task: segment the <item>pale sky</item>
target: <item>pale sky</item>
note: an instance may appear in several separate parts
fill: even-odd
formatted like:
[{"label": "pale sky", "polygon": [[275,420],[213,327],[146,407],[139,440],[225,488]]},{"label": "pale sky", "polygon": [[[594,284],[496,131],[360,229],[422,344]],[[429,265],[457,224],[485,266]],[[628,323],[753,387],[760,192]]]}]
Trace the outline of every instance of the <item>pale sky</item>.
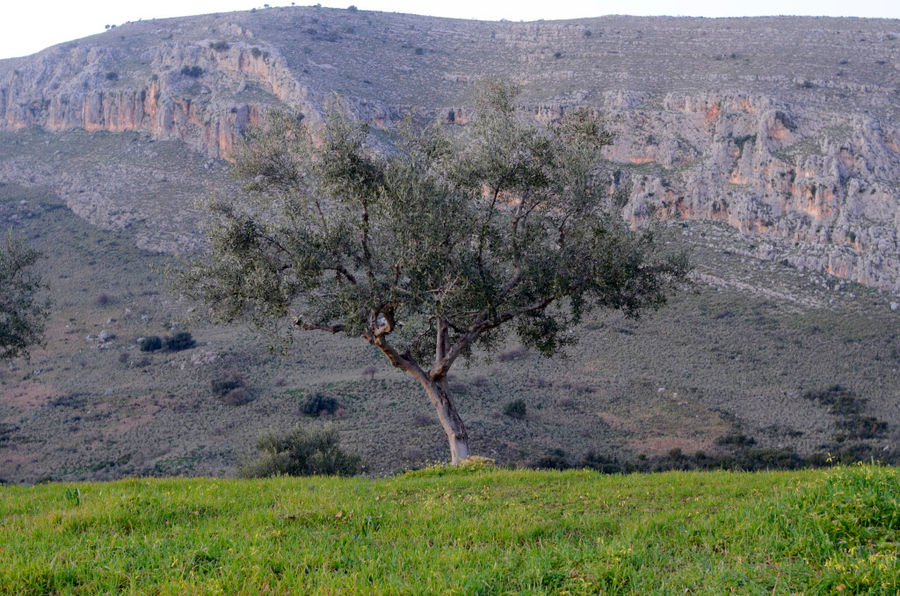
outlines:
[{"label": "pale sky", "polygon": [[[489,20],[507,19],[511,21],[592,17],[614,14],[723,17],[728,16],[802,15],[817,16],[850,16],[900,19],[900,1],[896,0],[757,0],[750,2],[728,2],[721,0],[550,0],[455,0],[448,2],[429,2],[421,0],[343,0],[337,1],[321,1],[322,6],[341,8],[354,4],[361,10],[374,10]],[[56,44],[102,32],[107,24],[121,24],[128,21],[262,8],[263,3],[249,0],[92,0],[5,0],[0,11],[0,58],[27,55]],[[282,6],[291,4],[280,0],[269,0],[271,6]],[[300,0],[297,5],[307,4],[309,0]]]}]

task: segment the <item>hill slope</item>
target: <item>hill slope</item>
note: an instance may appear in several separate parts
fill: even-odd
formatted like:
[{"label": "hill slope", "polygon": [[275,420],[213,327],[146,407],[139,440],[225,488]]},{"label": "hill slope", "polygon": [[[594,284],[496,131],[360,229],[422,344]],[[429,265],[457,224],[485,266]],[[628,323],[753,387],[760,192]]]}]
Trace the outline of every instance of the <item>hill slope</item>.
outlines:
[{"label": "hill slope", "polygon": [[[190,252],[199,245],[197,198],[232,190],[225,161],[238,135],[269,106],[289,106],[315,123],[325,102],[336,90],[360,116],[385,127],[408,112],[464,127],[475,83],[484,73],[510,76],[522,86],[524,106],[546,122],[575,104],[601,110],[618,136],[608,155],[618,186],[631,186],[627,215],[638,220],[653,211],[672,214],[672,241],[692,247],[696,285],[638,324],[610,316],[587,321],[568,359],[547,361],[510,343],[493,361],[478,357],[452,381],[476,451],[505,463],[530,464],[560,449],[573,464],[591,452],[622,461],[681,454],[730,455],[742,434],[756,449],[796,451],[804,456],[897,457],[900,412],[898,271],[900,218],[897,119],[899,22],[852,19],[684,19],[612,17],[552,23],[486,23],[319,8],[285,8],[128,24],[24,58],[0,62],[0,228],[12,227],[45,252],[47,277],[56,301],[46,348],[0,371],[0,479],[12,481],[107,479],[131,475],[228,474],[261,429],[289,427],[301,419],[303,401],[317,393],[338,400],[337,424],[346,445],[364,454],[370,474],[383,474],[441,459],[446,449],[425,399],[365,346],[343,338],[299,337],[282,359],[266,350],[274,341],[238,327],[212,328],[191,321],[191,308],[167,295],[158,269],[172,262],[164,253]],[[200,345],[181,353],[141,353],[137,339],[189,329]],[[213,390],[214,382],[241,377],[250,403],[225,404]],[[521,421],[502,414],[512,399],[524,400],[528,412]]]},{"label": "hill slope", "polygon": [[[900,23],[889,20],[801,18],[706,19],[613,17],[558,22],[490,23],[333,9],[292,7],[124,24],[106,33],[51,48],[33,56],[0,62],[0,129],[16,130],[37,124],[47,130],[141,131],[155,139],[180,140],[209,157],[228,157],[239,134],[268,107],[286,105],[316,121],[328,97],[338,92],[361,117],[383,127],[409,112],[462,125],[469,117],[473,83],[488,73],[510,78],[523,85],[523,102],[542,120],[552,120],[574,105],[589,105],[606,114],[617,137],[607,156],[619,167],[618,185],[630,185],[630,216],[639,220],[654,210],[684,217],[722,220],[739,231],[756,233],[768,239],[758,255],[900,293],[900,135],[897,106],[900,89]],[[121,213],[130,213],[131,197],[118,195],[115,185],[95,184],[87,197],[61,191],[66,185],[52,173],[37,178],[55,188],[79,215],[92,211],[85,200],[100,197]],[[28,181],[37,175],[24,164],[0,163],[0,171],[9,180]],[[132,183],[145,178],[134,172],[125,174]],[[116,225],[141,219],[122,215]],[[165,216],[148,222],[161,227]],[[94,223],[108,220],[97,213]]]},{"label": "hill slope", "polygon": [[[51,192],[0,185],[0,229],[11,225],[47,256],[41,264],[55,300],[45,348],[35,350],[31,362],[19,360],[0,370],[0,481],[114,479],[130,475],[219,475],[232,473],[241,456],[251,451],[257,432],[303,424],[335,423],[347,448],[362,454],[370,474],[384,474],[446,458],[446,443],[429,404],[415,383],[390,369],[382,357],[360,339],[301,333],[290,346],[240,327],[210,327],[191,320],[191,307],[168,296],[159,269],[172,262],[170,257],[133,248],[129,231],[101,231],[74,216]],[[563,358],[546,359],[511,342],[490,360],[480,354],[453,374],[451,389],[471,435],[474,453],[506,463],[531,464],[560,448],[576,464],[590,451],[623,462],[681,452],[728,455],[735,446],[716,442],[738,434],[755,440],[752,449],[788,449],[806,456],[847,453],[848,457],[896,459],[900,409],[898,315],[880,292],[814,275],[798,277],[793,268],[748,257],[748,244],[731,242],[727,227],[684,221],[676,237],[694,241],[699,282],[658,311],[635,322],[599,313],[577,330],[581,341]],[[137,340],[143,336],[168,336],[179,330],[190,330],[199,345],[183,352],[141,352]],[[253,402],[231,405],[213,391],[213,382],[240,376]],[[316,393],[337,400],[340,408],[333,417],[307,418],[301,407]],[[516,398],[527,404],[524,419],[503,415],[506,404]],[[109,137],[126,154],[129,138]],[[832,396],[834,384],[846,389]]]}]

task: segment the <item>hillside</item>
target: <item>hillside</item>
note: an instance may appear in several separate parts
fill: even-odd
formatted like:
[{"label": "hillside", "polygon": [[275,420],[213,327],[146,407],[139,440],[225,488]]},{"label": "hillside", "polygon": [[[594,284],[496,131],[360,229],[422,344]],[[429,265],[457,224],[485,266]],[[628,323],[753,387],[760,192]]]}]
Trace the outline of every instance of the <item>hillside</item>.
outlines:
[{"label": "hillside", "polygon": [[200,479],[130,480],[113,483],[0,488],[0,536],[4,563],[0,568],[0,593],[31,594],[79,592],[178,593],[502,593],[634,594],[663,593],[811,593],[894,594],[900,587],[899,529],[896,512],[900,504],[900,479],[895,469],[869,466],[800,473],[672,473],[661,475],[603,476],[584,471],[561,473],[466,469],[452,471],[437,469],[378,481],[316,477],[245,481]]},{"label": "hillside", "polygon": [[[539,119],[550,120],[572,106],[588,105],[604,113],[617,137],[608,157],[621,169],[617,183],[630,186],[629,216],[640,220],[654,210],[684,217],[718,220],[766,239],[757,255],[900,293],[900,227],[897,180],[900,176],[900,135],[897,110],[900,87],[900,23],[889,20],[810,18],[707,19],[612,17],[558,22],[492,23],[320,8],[287,7],[197,17],[128,23],[103,34],[57,46],[30,57],[0,62],[0,129],[18,130],[35,124],[49,131],[139,131],[156,140],[178,140],[212,159],[231,155],[236,137],[268,107],[286,105],[316,121],[328,97],[338,92],[362,118],[384,127],[410,113],[464,125],[469,115],[473,83],[489,73],[510,78],[523,86],[523,100]],[[56,189],[75,212],[100,225],[146,224],[152,228],[169,226],[170,212],[164,210],[145,220],[103,172],[84,194],[71,188],[67,160],[49,171],[9,157],[0,162],[0,172],[9,181],[40,182]],[[126,180],[144,182],[144,176],[121,170]],[[173,244],[161,241],[157,247],[172,250]]]},{"label": "hillside", "polygon": [[[27,57],[0,62],[0,230],[12,227],[39,249],[54,302],[46,346],[0,370],[0,481],[113,479],[133,475],[230,475],[261,430],[332,421],[347,447],[363,455],[370,475],[393,473],[445,458],[446,446],[429,405],[412,383],[397,375],[366,344],[346,338],[298,335],[290,345],[268,332],[198,323],[193,307],[167,294],[161,270],[200,246],[198,198],[234,190],[226,172],[235,140],[269,106],[290,106],[315,124],[334,91],[376,127],[389,126],[408,113],[465,127],[475,84],[485,73],[507,76],[522,85],[524,106],[545,122],[578,104],[600,110],[617,137],[608,154],[616,185],[629,188],[628,217],[669,213],[668,241],[691,249],[694,281],[662,310],[636,322],[605,314],[586,321],[566,359],[547,360],[512,343],[455,371],[451,388],[472,437],[474,453],[528,466],[548,457],[573,466],[592,453],[621,464],[683,466],[730,457],[797,466],[800,457],[821,463],[830,454],[844,460],[900,458],[900,243],[899,22],[813,18],[709,19],[608,17],[565,22],[487,23],[357,11],[296,7],[131,23]],[[183,352],[141,352],[137,340],[187,330],[198,346]],[[314,395],[334,398],[340,406],[333,415],[306,419],[301,408]],[[241,403],[227,403],[213,388],[238,377],[244,385]],[[503,408],[515,398],[526,403],[524,419],[506,416]]]},{"label": "hillside", "polygon": [[[211,327],[191,319],[192,307],[168,295],[160,271],[172,258],[133,247],[131,230],[102,231],[76,217],[48,190],[0,185],[0,229],[11,225],[47,256],[41,264],[55,299],[46,346],[0,370],[0,480],[23,482],[120,478],[131,475],[230,475],[262,430],[331,422],[340,430],[345,447],[362,454],[369,473],[379,475],[446,459],[447,446],[433,411],[416,384],[393,370],[362,340],[319,334],[298,334],[291,345],[241,327]],[[576,464],[591,451],[624,462],[664,456],[671,451],[726,455],[744,447],[717,443],[742,434],[756,442],[749,449],[795,451],[806,457],[846,454],[846,459],[897,459],[900,393],[897,313],[883,293],[816,274],[799,277],[792,267],[753,259],[749,242],[736,242],[723,225],[684,221],[673,228],[674,240],[694,242],[697,282],[677,295],[666,307],[635,322],[599,312],[578,330],[581,341],[562,358],[546,359],[511,342],[490,359],[478,353],[469,366],[454,371],[451,386],[477,454],[527,466],[560,449]],[[164,337],[180,330],[190,330],[199,345],[183,352],[141,352],[137,339],[152,335]],[[231,405],[213,391],[213,382],[240,376],[252,402]],[[315,394],[338,400],[336,415],[311,418],[302,415],[303,404]],[[504,407],[517,398],[528,407],[522,420],[505,416]],[[127,156],[134,134],[108,137]],[[837,384],[847,392],[828,393]],[[841,408],[827,402],[840,397]]]}]

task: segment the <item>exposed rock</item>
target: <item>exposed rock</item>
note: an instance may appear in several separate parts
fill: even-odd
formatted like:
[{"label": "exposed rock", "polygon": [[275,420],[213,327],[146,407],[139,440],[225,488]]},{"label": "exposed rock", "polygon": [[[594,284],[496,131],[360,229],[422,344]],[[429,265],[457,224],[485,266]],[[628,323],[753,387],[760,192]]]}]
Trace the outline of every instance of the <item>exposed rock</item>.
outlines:
[{"label": "exposed rock", "polygon": [[[315,8],[280,8],[250,12],[129,23],[107,33],[51,48],[33,56],[0,62],[0,131],[39,126],[48,131],[140,132],[155,140],[181,141],[210,158],[229,158],[241,134],[269,107],[288,105],[316,124],[333,92],[348,108],[382,128],[410,114],[464,126],[471,118],[471,85],[487,73],[502,74],[522,84],[522,99],[540,121],[551,122],[573,107],[588,105],[604,115],[617,138],[606,154],[617,172],[612,186],[628,190],[627,216],[636,223],[655,214],[722,221],[744,234],[765,236],[754,254],[900,293],[900,133],[898,115],[900,59],[897,22],[885,20],[804,18],[708,19],[609,17],[560,22],[491,23]],[[181,250],[197,245],[193,225],[175,227],[121,190],[144,176],[140,166],[47,166],[0,157],[0,178],[50,185],[59,190],[73,210],[97,224],[120,228],[145,222],[138,241],[150,249]],[[150,181],[148,195],[163,197],[168,181]],[[171,221],[172,207],[191,213],[187,200],[164,209]]]}]

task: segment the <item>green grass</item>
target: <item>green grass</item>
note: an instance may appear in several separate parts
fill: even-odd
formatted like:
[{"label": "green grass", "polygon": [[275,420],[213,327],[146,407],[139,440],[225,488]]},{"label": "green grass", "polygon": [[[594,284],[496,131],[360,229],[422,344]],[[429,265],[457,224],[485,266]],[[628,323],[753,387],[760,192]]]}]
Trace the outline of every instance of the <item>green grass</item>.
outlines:
[{"label": "green grass", "polygon": [[721,593],[896,593],[900,586],[900,477],[896,469],[864,465],[821,471],[757,473],[670,473],[655,475],[603,476],[584,471],[554,472],[437,468],[386,479],[286,478],[247,481],[199,479],[134,479],[102,484],[56,484],[0,488],[0,592],[20,594],[122,592],[177,594],[188,593]]}]

